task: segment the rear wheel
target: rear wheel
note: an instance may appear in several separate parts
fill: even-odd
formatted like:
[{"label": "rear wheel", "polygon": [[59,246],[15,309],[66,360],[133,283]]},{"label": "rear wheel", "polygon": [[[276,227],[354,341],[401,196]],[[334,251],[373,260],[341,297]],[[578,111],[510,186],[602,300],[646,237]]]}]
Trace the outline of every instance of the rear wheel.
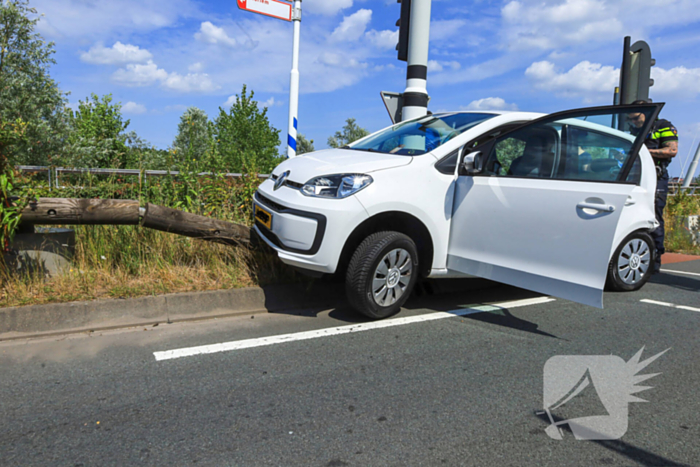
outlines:
[{"label": "rear wheel", "polygon": [[615,252],[609,266],[607,281],[608,289],[618,291],[633,291],[638,290],[651,278],[655,256],[655,245],[653,239],[648,233],[642,232],[635,232],[626,238],[620,245]]},{"label": "rear wheel", "polygon": [[418,267],[418,253],[415,244],[411,238],[398,232],[380,232],[369,236],[362,242],[353,255],[346,273],[346,294],[351,305],[359,312],[372,319],[383,319],[398,313],[408,298],[416,282]]}]

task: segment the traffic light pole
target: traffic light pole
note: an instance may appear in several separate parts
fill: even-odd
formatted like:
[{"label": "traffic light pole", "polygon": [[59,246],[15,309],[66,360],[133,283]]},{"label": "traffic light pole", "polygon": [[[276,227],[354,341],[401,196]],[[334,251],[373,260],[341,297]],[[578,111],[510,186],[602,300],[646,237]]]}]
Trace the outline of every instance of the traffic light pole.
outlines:
[{"label": "traffic light pole", "polygon": [[294,31],[293,40],[293,50],[292,67],[290,81],[289,121],[288,132],[288,139],[287,158],[296,157],[297,147],[298,114],[299,94],[299,62],[300,40],[300,28],[302,7],[301,9],[302,0],[294,0],[292,15],[292,19]]},{"label": "traffic light pole", "polygon": [[427,88],[427,79],[429,48],[431,12],[431,0],[411,0],[410,25],[410,32],[408,49],[407,72],[407,83],[403,98],[402,121],[408,120],[426,115],[429,99]]}]

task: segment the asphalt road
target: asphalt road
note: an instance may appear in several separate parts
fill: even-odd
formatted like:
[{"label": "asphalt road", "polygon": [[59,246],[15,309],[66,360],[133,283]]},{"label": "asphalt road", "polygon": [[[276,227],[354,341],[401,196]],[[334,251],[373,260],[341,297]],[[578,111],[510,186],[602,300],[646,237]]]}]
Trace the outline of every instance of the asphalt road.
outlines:
[{"label": "asphalt road", "polygon": [[[446,296],[413,298],[396,320],[372,328],[347,310],[306,310],[295,314],[271,314],[34,340],[0,343],[0,465],[117,465],[302,465],[307,466],[384,465],[567,466],[700,465],[700,261],[667,265],[668,269],[692,274],[662,273],[637,294],[607,293],[603,311],[560,300],[550,301],[508,286]],[[670,349],[639,373],[659,375],[640,384],[654,387],[635,395],[649,402],[623,404],[622,412],[608,411],[599,372],[590,371],[594,383],[552,414],[555,421],[599,414],[619,422],[629,405],[627,432],[618,440],[577,440],[566,428],[560,441],[545,434],[550,416],[543,414],[544,364],[554,356],[618,356],[627,362],[644,346],[642,360]],[[613,373],[612,383],[630,382],[632,373]],[[574,363],[559,369],[573,374]]]}]

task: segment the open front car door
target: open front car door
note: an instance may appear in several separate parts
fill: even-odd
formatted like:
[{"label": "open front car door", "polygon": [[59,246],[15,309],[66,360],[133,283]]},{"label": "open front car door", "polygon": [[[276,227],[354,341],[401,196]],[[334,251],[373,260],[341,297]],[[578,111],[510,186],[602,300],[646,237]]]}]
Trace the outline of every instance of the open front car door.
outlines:
[{"label": "open front car door", "polygon": [[619,219],[629,195],[639,183],[642,166],[638,151],[664,104],[647,104],[588,108],[552,114],[490,139],[472,141],[464,148],[458,170],[452,216],[448,260],[449,269],[601,308],[608,264]]}]

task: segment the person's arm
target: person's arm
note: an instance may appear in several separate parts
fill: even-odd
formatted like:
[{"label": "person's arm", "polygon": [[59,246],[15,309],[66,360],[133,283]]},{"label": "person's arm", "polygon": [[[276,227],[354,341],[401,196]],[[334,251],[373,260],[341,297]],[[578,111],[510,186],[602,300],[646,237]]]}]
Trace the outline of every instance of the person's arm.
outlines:
[{"label": "person's arm", "polygon": [[649,151],[652,157],[659,159],[671,159],[677,155],[678,151],[678,140],[674,141],[667,141],[662,143],[660,149],[650,149]]}]

